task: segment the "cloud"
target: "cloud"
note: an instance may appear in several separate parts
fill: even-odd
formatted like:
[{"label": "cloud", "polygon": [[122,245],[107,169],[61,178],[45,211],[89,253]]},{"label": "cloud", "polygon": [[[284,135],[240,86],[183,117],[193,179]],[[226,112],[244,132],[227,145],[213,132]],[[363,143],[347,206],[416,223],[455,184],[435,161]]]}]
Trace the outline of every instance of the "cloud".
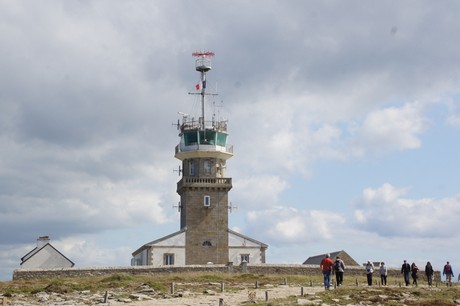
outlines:
[{"label": "cloud", "polygon": [[254,176],[250,177],[245,177],[234,182],[233,188],[238,191],[233,196],[235,201],[235,205],[249,209],[260,209],[262,208],[267,209],[276,206],[278,203],[280,194],[289,187],[287,182],[276,176]]},{"label": "cloud", "polygon": [[400,150],[416,149],[421,146],[420,136],[427,128],[428,121],[423,114],[424,107],[419,103],[416,102],[412,103],[407,103],[400,107],[389,107],[371,112],[367,115],[362,124],[353,131],[354,137],[354,154],[360,155],[367,152],[371,153],[386,152],[395,150],[402,151]]},{"label": "cloud", "polygon": [[408,188],[397,188],[386,182],[378,189],[366,188],[363,192],[361,198],[356,202],[354,214],[355,224],[359,229],[376,233],[381,236],[392,237],[445,238],[456,237],[456,232],[452,230],[457,222],[457,218],[460,213],[459,202],[460,204],[460,196],[440,199],[432,199],[428,198],[420,199],[412,199],[403,197],[408,193]]},{"label": "cloud", "polygon": [[448,105],[449,113],[447,120],[448,124],[452,125],[453,126],[460,127],[460,106],[458,100],[458,99],[454,100],[449,100],[447,104]]},{"label": "cloud", "polygon": [[[44,2],[0,1],[0,212],[1,254],[10,254],[0,263],[9,265],[24,253],[8,251],[47,233],[69,252],[82,252],[88,259],[77,260],[91,265],[90,256],[99,265],[101,256],[110,256],[107,249],[90,252],[99,243],[93,238],[116,228],[129,231],[137,226],[151,226],[151,230],[139,231],[140,244],[158,238],[155,234],[178,217],[170,207],[179,200],[174,186],[179,177],[171,171],[181,163],[173,158],[178,138],[173,126],[178,110],[193,114],[197,107],[188,95],[198,78],[191,53],[204,48],[217,53],[207,82],[221,94],[213,100],[220,106],[209,111],[228,114],[231,143],[235,146],[235,157],[228,162],[228,174],[234,178],[234,188],[231,193],[233,204],[250,209],[248,217],[255,224],[237,224],[246,233],[258,238],[263,233],[262,241],[285,246],[307,242],[315,248],[323,238],[328,242],[335,223],[345,232],[348,222],[334,208],[296,207],[283,199],[301,199],[306,196],[303,179],[315,181],[327,162],[348,164],[347,171],[365,159],[373,162],[376,155],[397,153],[397,162],[404,166],[407,150],[423,151],[428,128],[437,123],[428,104],[458,91],[460,49],[457,37],[460,30],[458,20],[459,4],[450,3],[449,7],[379,2],[367,7],[356,1],[344,3],[260,1],[227,1],[212,3],[179,1],[160,2],[144,1],[131,2],[51,1]],[[420,207],[442,205],[450,207],[456,198],[411,200],[403,198],[407,191],[393,187],[395,194],[383,203],[414,203]],[[362,203],[376,203],[378,195],[361,203],[363,212],[355,234],[360,239],[374,238],[377,231]],[[345,195],[330,193],[332,186],[328,184],[310,192],[331,194],[331,201],[346,202]],[[449,128],[459,126],[455,96],[449,106]],[[116,235],[106,239],[113,241],[117,254],[121,254],[128,243]],[[404,180],[417,183],[418,177],[430,178],[427,172],[411,178],[406,172]],[[424,232],[411,223],[412,236]],[[369,184],[361,180],[352,183],[360,189]],[[450,147],[452,140],[438,139]],[[385,211],[384,216],[400,219]],[[376,180],[382,174],[372,173]]]},{"label": "cloud", "polygon": [[344,216],[333,212],[316,210],[300,210],[295,208],[283,207],[277,207],[266,210],[250,211],[247,215],[247,227],[246,231],[262,241],[271,241],[273,245],[280,246],[294,244],[311,243],[323,240],[329,240],[333,238],[334,232],[330,225],[334,224],[334,227],[342,226],[345,222]]}]

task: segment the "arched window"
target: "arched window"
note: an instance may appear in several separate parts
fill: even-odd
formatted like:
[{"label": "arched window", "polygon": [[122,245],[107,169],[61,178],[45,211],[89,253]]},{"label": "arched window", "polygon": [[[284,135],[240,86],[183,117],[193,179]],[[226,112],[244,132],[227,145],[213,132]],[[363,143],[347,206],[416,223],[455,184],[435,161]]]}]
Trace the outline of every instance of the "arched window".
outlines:
[{"label": "arched window", "polygon": [[208,241],[204,241],[202,244],[202,246],[207,247],[212,247],[212,243],[211,242],[207,240]]}]

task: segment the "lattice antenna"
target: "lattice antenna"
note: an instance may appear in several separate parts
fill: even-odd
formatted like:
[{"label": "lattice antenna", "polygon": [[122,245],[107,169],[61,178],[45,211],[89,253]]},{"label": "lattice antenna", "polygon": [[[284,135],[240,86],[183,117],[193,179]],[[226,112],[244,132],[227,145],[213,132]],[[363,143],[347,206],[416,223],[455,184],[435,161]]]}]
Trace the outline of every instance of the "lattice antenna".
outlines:
[{"label": "lattice antenna", "polygon": [[183,172],[183,168],[182,170],[180,165],[179,164],[178,169],[174,169],[173,172],[178,172],[178,174],[180,177]]},{"label": "lattice antenna", "polygon": [[177,208],[178,212],[182,212],[181,211],[182,206],[180,200],[177,205],[173,205],[173,208]]},{"label": "lattice antenna", "polygon": [[234,210],[238,210],[238,206],[233,204],[231,201],[228,206],[228,208],[231,214],[233,211]]}]

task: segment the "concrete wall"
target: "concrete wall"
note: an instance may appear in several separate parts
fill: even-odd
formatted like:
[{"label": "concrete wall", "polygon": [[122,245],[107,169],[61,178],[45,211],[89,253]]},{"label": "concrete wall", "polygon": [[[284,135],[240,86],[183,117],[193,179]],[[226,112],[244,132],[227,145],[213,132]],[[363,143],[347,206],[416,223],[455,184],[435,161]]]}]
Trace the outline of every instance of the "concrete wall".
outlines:
[{"label": "concrete wall", "polygon": [[[21,279],[44,278],[63,278],[112,275],[122,273],[136,275],[155,275],[176,273],[197,272],[220,273],[242,273],[242,265],[235,266],[219,265],[191,265],[182,267],[176,266],[159,267],[143,266],[116,267],[80,268],[44,269],[18,269],[13,272],[13,280]],[[318,265],[305,265],[299,264],[295,265],[279,264],[247,264],[247,273],[256,274],[298,275],[313,276],[317,276],[321,275],[321,271]],[[360,266],[358,267],[347,267],[345,274],[345,278],[350,277],[365,276],[365,268]],[[388,274],[389,278],[398,278],[402,280],[399,268],[388,268]],[[435,279],[440,282],[440,274],[438,270],[435,274]],[[373,274],[376,280],[379,280],[378,272]],[[422,272],[420,278],[424,277]]]}]

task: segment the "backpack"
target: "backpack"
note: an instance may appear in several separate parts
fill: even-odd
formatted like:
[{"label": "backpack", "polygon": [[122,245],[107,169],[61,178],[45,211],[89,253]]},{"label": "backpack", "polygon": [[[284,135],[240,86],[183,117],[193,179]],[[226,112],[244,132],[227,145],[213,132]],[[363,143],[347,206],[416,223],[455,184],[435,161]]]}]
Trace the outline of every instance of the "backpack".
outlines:
[{"label": "backpack", "polygon": [[341,263],[340,260],[336,260],[334,263],[334,269],[335,271],[339,271],[341,267]]},{"label": "backpack", "polygon": [[450,265],[449,265],[445,265],[445,273],[447,274],[451,274],[451,270],[452,272],[451,267]]}]

